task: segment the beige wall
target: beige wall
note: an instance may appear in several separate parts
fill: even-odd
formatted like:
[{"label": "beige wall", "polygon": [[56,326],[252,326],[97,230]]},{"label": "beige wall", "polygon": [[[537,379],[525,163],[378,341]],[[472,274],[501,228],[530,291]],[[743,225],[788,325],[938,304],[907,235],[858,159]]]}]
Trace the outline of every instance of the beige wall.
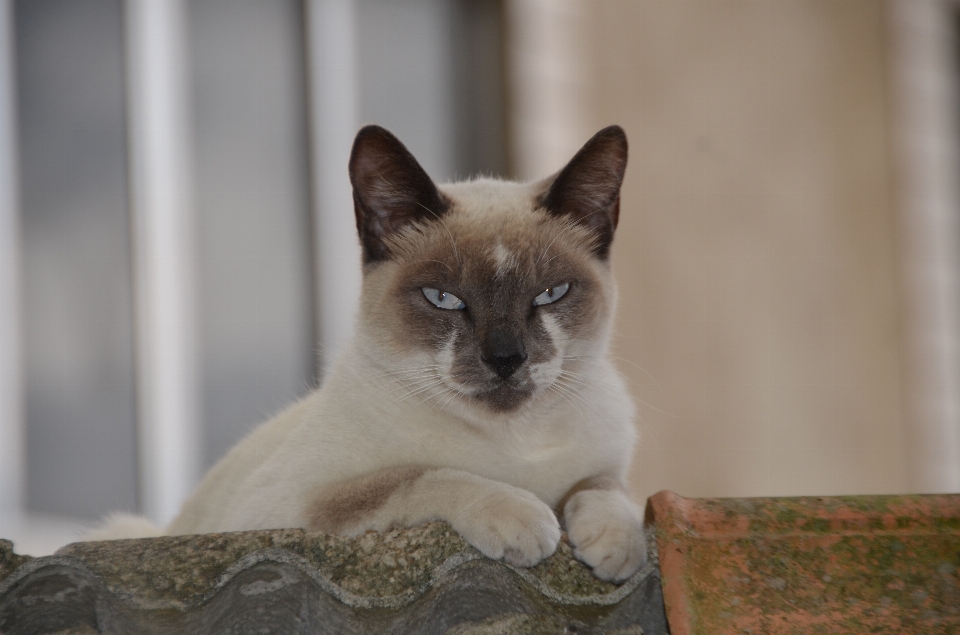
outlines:
[{"label": "beige wall", "polygon": [[883,4],[869,0],[687,1],[627,0],[581,3],[593,86],[592,129],[614,121],[625,127],[632,145],[614,261],[622,294],[615,350],[639,400],[642,441],[634,471],[634,486],[641,497],[667,487],[687,496],[732,496],[903,492],[907,488],[901,388],[899,309],[887,109]]}]

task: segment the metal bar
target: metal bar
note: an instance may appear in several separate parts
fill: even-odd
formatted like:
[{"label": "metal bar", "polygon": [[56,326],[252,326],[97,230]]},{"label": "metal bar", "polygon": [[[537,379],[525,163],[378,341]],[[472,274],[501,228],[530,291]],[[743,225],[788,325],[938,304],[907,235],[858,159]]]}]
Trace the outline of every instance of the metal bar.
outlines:
[{"label": "metal bar", "polygon": [[508,75],[511,98],[510,117],[513,131],[511,152],[516,176],[522,180],[540,178],[563,167],[564,162],[578,150],[583,142],[594,133],[590,99],[595,90],[590,83],[591,72],[587,65],[589,43],[585,41],[585,18],[587,3],[583,0],[507,0],[505,4],[506,24],[506,42],[510,60]]},{"label": "metal bar", "polygon": [[16,81],[14,15],[13,0],[0,0],[0,518],[11,521],[18,517],[23,503],[25,443],[24,439],[22,389],[20,261],[19,192],[16,123]]},{"label": "metal bar", "polygon": [[317,293],[316,318],[318,322],[320,368],[327,368],[352,332],[354,313],[358,305],[361,281],[359,244],[355,231],[352,194],[347,171],[349,155],[358,120],[358,96],[355,39],[355,9],[353,0],[307,0],[305,5],[311,134],[312,194],[314,213]]},{"label": "metal bar", "polygon": [[199,408],[195,306],[195,231],[192,204],[190,135],[185,10],[183,0],[128,0],[126,7],[128,110],[137,342],[139,462],[141,510],[154,521],[166,524],[174,517],[198,479],[201,442]]},{"label": "metal bar", "polygon": [[960,151],[957,121],[960,69],[956,63],[957,27],[951,4],[940,0],[891,0],[887,7],[890,15],[894,134],[898,177],[900,250],[904,285],[905,354],[907,413],[906,446],[912,492],[960,492]]}]

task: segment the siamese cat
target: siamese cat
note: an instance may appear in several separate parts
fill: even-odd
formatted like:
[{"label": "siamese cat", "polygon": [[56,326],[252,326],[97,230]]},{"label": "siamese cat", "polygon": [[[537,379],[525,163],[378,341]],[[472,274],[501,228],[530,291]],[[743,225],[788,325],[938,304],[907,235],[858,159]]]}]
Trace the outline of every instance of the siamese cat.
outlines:
[{"label": "siamese cat", "polygon": [[616,291],[609,261],[627,158],[627,137],[618,125],[602,129],[553,177],[530,184],[481,179],[437,186],[398,139],[380,126],[367,126],[357,133],[349,163],[363,264],[362,299],[354,338],[338,356],[320,388],[252,432],[211,469],[165,533],[145,526],[145,520],[118,516],[89,539],[151,534],[182,534],[293,527],[348,536],[444,520],[483,554],[525,568],[553,554],[561,537],[561,518],[576,556],[603,580],[622,581],[639,569],[647,555],[641,513],[624,487],[635,442],[634,409],[622,379],[608,357]]}]

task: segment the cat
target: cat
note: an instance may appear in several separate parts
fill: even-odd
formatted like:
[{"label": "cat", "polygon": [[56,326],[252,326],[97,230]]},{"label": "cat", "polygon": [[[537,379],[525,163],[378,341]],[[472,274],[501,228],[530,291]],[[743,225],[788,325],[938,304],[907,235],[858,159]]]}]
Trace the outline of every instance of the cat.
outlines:
[{"label": "cat", "polygon": [[[366,126],[357,133],[349,163],[364,272],[356,334],[337,358],[320,388],[252,432],[211,469],[165,533],[180,534],[291,527],[347,535],[444,520],[484,555],[526,568],[553,554],[561,537],[560,516],[576,555],[601,579],[621,582],[639,569],[647,557],[641,514],[624,485],[635,442],[632,401],[608,354],[616,294],[609,253],[619,216],[619,196],[627,160],[627,137],[618,125],[600,130],[556,176],[529,184],[483,178],[437,186],[396,136],[379,126]],[[91,539],[161,532],[144,527],[144,520],[120,516]]]}]

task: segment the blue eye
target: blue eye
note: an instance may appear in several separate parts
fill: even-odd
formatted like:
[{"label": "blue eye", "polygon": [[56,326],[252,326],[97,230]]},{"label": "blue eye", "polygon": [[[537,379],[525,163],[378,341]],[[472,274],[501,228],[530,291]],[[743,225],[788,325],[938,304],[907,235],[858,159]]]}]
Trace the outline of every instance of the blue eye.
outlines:
[{"label": "blue eye", "polygon": [[466,308],[465,303],[452,293],[441,291],[437,289],[424,287],[422,291],[425,297],[437,308],[449,310],[462,310]]},{"label": "blue eye", "polygon": [[534,306],[539,306],[554,303],[562,297],[568,292],[570,285],[569,283],[563,283],[552,287],[548,288],[534,298],[533,303]]}]

